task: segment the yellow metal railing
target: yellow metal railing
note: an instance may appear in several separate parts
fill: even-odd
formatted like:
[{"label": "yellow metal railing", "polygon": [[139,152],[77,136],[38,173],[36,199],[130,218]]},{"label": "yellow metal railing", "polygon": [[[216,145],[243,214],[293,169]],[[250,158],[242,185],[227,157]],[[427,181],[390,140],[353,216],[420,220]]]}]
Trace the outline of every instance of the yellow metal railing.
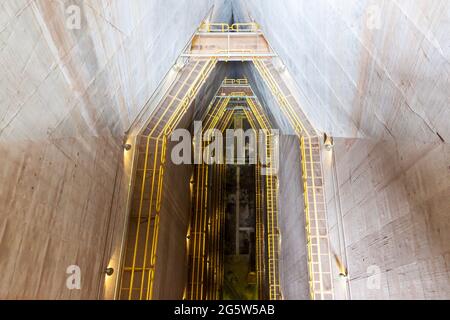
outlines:
[{"label": "yellow metal railing", "polygon": [[[136,217],[135,236],[132,247],[131,266],[127,266],[127,261],[122,269],[121,280],[121,291],[128,291],[127,299],[152,299],[156,265],[158,242],[160,214],[163,191],[163,183],[166,154],[167,138],[179,122],[203,83],[206,79],[216,64],[216,60],[212,59],[204,62],[196,61],[189,73],[171,101],[157,121],[146,138],[144,164],[139,192],[139,198],[138,213]],[[179,96],[187,81],[193,80],[180,102],[174,98]],[[169,119],[163,126],[162,130],[158,131],[160,125],[169,111],[173,111]],[[149,197],[148,213],[144,215],[144,200]],[[141,225],[146,223],[147,227],[143,231]],[[195,75],[198,66],[202,66],[200,71]],[[135,278],[139,277],[138,272],[141,278],[136,282]],[[143,256],[140,257],[143,245]],[[144,238],[140,233],[145,232]]]},{"label": "yellow metal railing", "polygon": [[256,32],[260,29],[258,24],[253,22],[249,22],[251,23],[236,23],[232,25],[231,26],[231,30],[237,32]]},{"label": "yellow metal railing", "polygon": [[[266,169],[265,183],[266,199],[267,235],[267,254],[268,262],[267,266],[269,285],[269,296],[270,300],[277,300],[282,299],[279,275],[279,241],[280,237],[278,223],[278,195],[277,178],[275,174],[274,160],[277,155],[275,153],[272,134],[270,132],[272,125],[259,104],[250,98],[246,98],[247,103],[260,128],[266,132],[265,137],[266,149],[265,147]],[[254,121],[248,121],[252,124],[255,125]]]},{"label": "yellow metal railing", "polygon": [[247,78],[237,79],[225,78],[223,81],[222,85],[244,85],[248,86],[249,84],[248,80]]},{"label": "yellow metal railing", "polygon": [[204,22],[206,23],[202,23],[198,30],[201,32],[222,32],[220,33],[229,32],[255,32],[259,31],[259,25],[256,23],[237,23],[230,25],[226,23],[212,23]]},{"label": "yellow metal railing", "polygon": [[300,139],[300,146],[301,154],[302,162],[301,160],[302,172],[302,176],[304,195],[305,221],[305,227],[307,242],[308,272],[309,276],[309,280],[310,298],[313,299],[315,298],[314,291],[315,293],[314,284],[315,281],[314,276],[312,251],[311,242],[312,244],[311,227],[309,196],[308,179],[307,172],[307,168],[306,161],[302,160],[306,158],[305,137],[304,139],[303,135]]},{"label": "yellow metal railing", "polygon": [[[209,186],[209,166],[206,164],[197,164],[195,172],[195,187],[194,198],[193,217],[191,222],[190,233],[188,237],[190,242],[189,246],[190,266],[187,293],[187,299],[194,300],[214,299],[217,298],[217,277],[214,281],[214,273],[217,274],[217,269],[215,268],[217,257],[217,251],[206,251],[207,245],[206,238],[211,239],[217,243],[219,235],[213,223],[215,218],[211,221],[207,211],[208,197],[208,189],[216,185]],[[202,136],[204,131],[217,127],[218,123],[226,119],[230,119],[232,113],[225,111],[230,99],[230,97],[219,98],[215,108],[210,108],[210,112],[203,119],[205,123],[202,134]],[[208,144],[208,141],[203,141],[202,145],[196,150],[198,159],[203,157],[203,153]],[[213,185],[216,182],[212,181]]]},{"label": "yellow metal railing", "polygon": [[294,128],[294,130],[301,139],[302,165],[304,188],[305,214],[305,226],[307,239],[308,261],[310,295],[311,300],[315,298],[315,291],[314,284],[315,282],[313,268],[312,251],[311,242],[312,244],[310,214],[310,207],[307,184],[306,163],[306,152],[304,146],[304,134],[309,138],[309,133],[305,130],[302,123],[294,111],[292,107],[271,75],[269,71],[261,61],[255,60],[254,64],[277,100],[285,114],[288,118],[290,123]]},{"label": "yellow metal railing", "polygon": [[212,167],[212,174],[211,178],[212,182],[212,190],[209,202],[209,206],[210,222],[208,226],[208,247],[209,247],[207,259],[208,261],[207,265],[209,269],[207,273],[208,280],[207,281],[207,291],[206,300],[215,300],[219,299],[220,286],[221,250],[220,244],[222,237],[223,228],[222,219],[223,212],[222,209],[223,196],[224,178],[222,170],[224,166],[220,164],[214,164]]},{"label": "yellow metal railing", "polygon": [[[215,171],[218,171],[218,180],[217,188],[213,191],[217,196],[215,206],[217,209],[217,231],[214,235],[216,245],[213,257],[214,265],[215,266],[212,275],[213,278],[212,283],[212,294],[209,298],[209,300],[216,300],[220,299],[220,292],[222,291],[223,283],[224,245],[223,245],[225,228],[224,230],[225,222],[225,208],[226,204],[225,199],[225,189],[226,165],[222,164],[215,164],[213,167]],[[218,131],[224,132],[231,121],[234,111],[228,109],[224,114],[221,120],[217,125]]]},{"label": "yellow metal railing", "polygon": [[[265,300],[265,269],[265,243],[264,210],[263,203],[264,199],[263,188],[263,183],[264,179],[262,179],[261,170],[262,169],[260,161],[256,161],[255,168],[255,198],[256,232],[255,236],[256,240],[256,264],[257,282],[258,296],[260,300]],[[244,112],[249,123],[252,129],[256,131],[260,127],[255,123],[254,114],[250,111],[244,108]],[[258,143],[261,138],[257,135]],[[257,146],[261,146],[260,142]]]},{"label": "yellow metal railing", "polygon": [[[225,219],[224,207],[218,209],[218,203],[223,202],[220,189],[221,181],[217,172],[221,166],[223,171],[227,170],[225,165],[196,165],[194,178],[195,184],[193,196],[193,214],[188,236],[189,259],[190,263],[189,278],[185,292],[185,299],[217,299],[223,284],[223,226]],[[279,277],[279,247],[278,208],[277,204],[278,198],[277,180],[273,170],[274,148],[270,131],[271,125],[258,103],[249,98],[245,99],[251,110],[243,109],[253,129],[258,127],[266,130],[266,158],[268,162],[265,169],[270,173],[266,176],[261,175],[261,163],[255,167],[257,194],[257,226],[256,230],[257,238],[257,271],[258,291],[260,298],[264,298],[266,282],[268,286],[268,297],[273,300],[282,298]],[[247,96],[242,92],[232,92],[231,94],[217,97],[217,101],[211,103],[203,119],[204,124],[203,132],[213,128],[218,128],[221,132],[228,126],[234,113],[233,109],[227,109],[231,96]],[[248,84],[247,79],[225,79],[223,84]],[[263,199],[265,200],[267,227],[267,235],[265,232],[263,214]],[[207,142],[203,141],[202,147],[197,150],[199,158],[203,155]],[[265,255],[265,239],[267,239],[267,255]],[[263,184],[265,189],[265,198],[262,191]],[[267,257],[267,270],[265,267]]]},{"label": "yellow metal railing", "polygon": [[301,120],[298,115],[295,111],[292,106],[284,95],[282,91],[265,65],[263,61],[257,60],[253,60],[254,64],[257,69],[263,78],[280,105],[285,114],[288,118],[290,123],[293,127],[295,132],[299,136],[305,135],[309,137],[311,133],[306,130]]},{"label": "yellow metal railing", "polygon": [[[321,252],[321,243],[324,242],[326,248],[329,248],[329,242],[328,235],[321,235],[319,231],[319,220],[326,223],[325,208],[325,203],[323,191],[323,186],[316,186],[316,180],[320,180],[323,185],[322,171],[320,157],[320,150],[312,146],[319,143],[314,130],[309,124],[303,123],[300,117],[284,94],[277,82],[264,62],[259,60],[254,60],[254,65],[277,100],[283,112],[287,117],[290,123],[300,140],[300,147],[302,167],[302,175],[304,187],[305,215],[305,224],[307,240],[310,295],[311,299],[325,299],[325,297],[333,297],[333,293],[332,288],[328,291],[324,286],[324,276],[328,277],[328,282],[332,287],[331,271],[331,261],[329,251]],[[316,191],[319,187],[323,193],[319,196]],[[323,270],[323,264],[327,264],[328,271]],[[314,232],[310,222],[314,221],[315,225]],[[314,162],[314,156],[318,157],[320,161]],[[314,269],[313,265],[317,265],[317,273]],[[319,206],[322,207],[323,212],[319,212]],[[319,176],[315,176],[318,171]]]}]

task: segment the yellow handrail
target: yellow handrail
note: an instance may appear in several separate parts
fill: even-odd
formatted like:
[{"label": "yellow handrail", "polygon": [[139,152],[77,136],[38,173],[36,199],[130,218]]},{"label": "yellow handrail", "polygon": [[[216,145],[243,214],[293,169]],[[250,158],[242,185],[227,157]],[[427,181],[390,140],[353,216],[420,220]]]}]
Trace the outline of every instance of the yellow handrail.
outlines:
[{"label": "yellow handrail", "polygon": [[[315,191],[320,187],[316,185],[316,180],[323,180],[323,174],[320,166],[320,172],[316,172],[314,164],[314,154],[319,158],[318,162],[320,165],[320,153],[317,148],[313,151],[314,140],[318,140],[317,136],[314,130],[307,121],[302,122],[301,118],[288,100],[277,82],[264,62],[254,60],[254,65],[277,100],[283,112],[287,117],[291,125],[300,139],[300,145],[305,207],[305,226],[307,239],[310,294],[311,299],[323,298],[327,295],[333,298],[333,291],[324,289],[324,282],[331,283],[332,287],[331,273],[322,269],[322,256],[328,255],[328,269],[331,270],[331,266],[328,249],[321,253],[321,247],[319,242],[323,241],[326,243],[325,247],[329,249],[328,236],[320,235],[318,226],[313,228],[311,222],[317,223],[319,219],[319,206],[325,207],[325,199]],[[313,255],[312,240],[317,242],[316,246],[317,254]],[[318,271],[314,271],[313,264],[316,264]],[[324,281],[325,275],[330,280]]]},{"label": "yellow handrail", "polygon": [[[189,240],[192,244],[189,254],[191,262],[191,269],[189,273],[188,287],[186,291],[186,295],[188,299],[197,300],[203,300],[212,296],[211,292],[204,286],[208,279],[209,271],[204,269],[206,264],[206,269],[212,267],[212,259],[209,264],[205,262],[207,248],[206,237],[211,236],[207,220],[208,188],[213,187],[208,185],[209,175],[214,173],[209,170],[208,165],[202,164],[198,164],[195,173],[195,192],[193,200],[193,213],[189,237]],[[205,131],[216,127],[218,123],[223,117],[226,112],[226,108],[231,98],[227,97],[219,99],[216,105],[217,107],[210,110],[210,114],[205,119],[205,126],[202,135]],[[202,146],[197,150],[199,158],[203,156],[203,151],[206,147],[208,143],[203,141]]]},{"label": "yellow handrail", "polygon": [[247,85],[249,84],[248,79],[244,78],[240,79],[236,79],[226,78],[223,80],[223,84],[226,85]]},{"label": "yellow handrail", "polygon": [[250,23],[236,23],[232,25],[230,29],[236,32],[257,32],[259,29],[259,25],[256,23],[252,22]]},{"label": "yellow handrail", "polygon": [[[269,160],[266,166],[270,173],[265,176],[266,199],[267,236],[267,248],[268,266],[267,264],[269,287],[269,300],[275,300],[282,299],[279,276],[279,268],[278,264],[279,260],[279,240],[278,213],[277,197],[278,199],[277,178],[273,174],[273,159],[276,155],[274,154],[272,137],[270,131],[273,127],[258,103],[252,99],[247,98],[247,103],[250,108],[252,114],[258,124],[266,133],[265,141],[266,139],[266,159]],[[248,121],[254,124],[254,121]]]},{"label": "yellow handrail", "polygon": [[199,31],[208,32],[228,32],[230,28],[230,26],[226,23],[202,23],[199,29]]},{"label": "yellow handrail", "polygon": [[247,23],[233,23],[235,24],[230,25],[226,23],[213,23],[206,22],[202,23],[198,30],[198,31],[203,32],[218,32],[222,33],[229,32],[236,32],[240,33],[245,32],[255,32],[259,31],[259,26],[258,24],[253,22]]},{"label": "yellow handrail", "polygon": [[[265,289],[264,291],[266,266],[265,259],[265,249],[264,240],[265,234],[263,200],[263,188],[264,176],[261,175],[261,163],[256,160],[255,169],[255,191],[256,195],[255,200],[256,224],[256,260],[257,280],[258,296],[261,301],[265,298]],[[256,115],[253,110],[251,111],[244,109],[244,112],[248,121],[249,121],[250,125],[253,130],[258,130]],[[260,137],[256,138],[260,141]]]},{"label": "yellow handrail", "polygon": [[[167,142],[167,138],[179,122],[202,85],[216,64],[216,60],[211,58],[196,75],[195,71],[201,62],[197,61],[187,76],[185,82],[192,78],[193,82],[181,101],[173,98],[160,117],[146,138],[144,168],[139,192],[139,200],[136,229],[132,243],[130,266],[125,266],[123,270],[130,274],[129,286],[124,288],[124,274],[121,275],[121,290],[128,290],[127,299],[135,299],[134,293],[138,294],[139,299],[152,300],[157,256],[160,211],[163,194],[163,183]],[[161,131],[157,130],[170,109],[174,111],[164,125]],[[143,244],[143,261],[137,261],[138,249]],[[144,211],[144,197],[149,195],[148,214]],[[174,96],[182,95],[182,85]],[[141,223],[147,219],[147,227],[141,227]],[[154,219],[151,226],[150,219]]]}]

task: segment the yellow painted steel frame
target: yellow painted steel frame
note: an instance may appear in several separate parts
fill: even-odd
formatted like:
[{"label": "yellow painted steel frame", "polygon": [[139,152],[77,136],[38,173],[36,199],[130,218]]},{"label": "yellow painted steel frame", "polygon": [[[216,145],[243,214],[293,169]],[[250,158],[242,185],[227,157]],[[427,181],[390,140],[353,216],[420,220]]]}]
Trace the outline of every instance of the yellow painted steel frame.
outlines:
[{"label": "yellow painted steel frame", "polygon": [[[208,189],[217,190],[217,182],[208,174],[208,165],[197,165],[195,176],[195,184],[193,218],[191,223],[189,239],[190,257],[190,271],[186,298],[196,300],[217,298],[218,288],[214,275],[220,273],[219,288],[223,285],[223,265],[220,265],[219,273],[214,268],[217,264],[217,248],[215,244],[218,233],[214,215],[215,209],[214,200],[211,201],[211,194],[208,199]],[[267,233],[268,252],[267,256],[269,269],[268,275],[269,285],[269,298],[273,300],[282,298],[280,289],[278,264],[279,260],[279,239],[276,177],[268,174],[265,178],[267,207],[268,235]],[[219,97],[215,107],[209,108],[209,112],[205,116],[206,122],[205,131],[218,126],[223,130],[231,119],[233,111],[226,108],[230,100],[229,96]],[[272,126],[260,107],[248,97],[247,102],[260,127],[266,130],[267,138],[266,158],[271,160],[273,156],[273,148],[271,142],[269,130]],[[263,269],[265,264],[264,253],[259,255],[258,263],[260,269],[258,280],[262,297],[265,273]],[[264,236],[262,216],[257,220],[260,220],[258,231],[260,238]],[[256,127],[253,117],[245,111],[252,127]],[[264,237],[261,243],[257,244],[260,248],[259,252],[264,249]],[[206,143],[198,151],[201,158]],[[213,212],[208,218],[208,200],[210,204],[209,210]],[[267,169],[271,170],[272,162],[269,162]],[[215,177],[214,168],[211,176]],[[237,83],[230,79],[229,83]],[[261,166],[257,166],[259,173]],[[210,104],[214,107],[214,101]],[[258,199],[262,201],[262,195]],[[208,243],[209,248],[205,247]],[[223,264],[223,255],[221,262]]]},{"label": "yellow painted steel frame", "polygon": [[255,32],[259,30],[259,26],[257,23],[251,22],[249,23],[236,23],[231,26],[231,30],[235,31],[236,32]]},{"label": "yellow painted steel frame", "polygon": [[201,32],[222,32],[220,33],[229,32],[257,32],[259,29],[259,25],[256,23],[250,22],[252,23],[237,23],[230,25],[226,23],[209,23],[205,22],[203,23],[202,23],[198,30]]},{"label": "yellow painted steel frame", "polygon": [[[309,275],[310,299],[323,299],[327,296],[333,297],[333,290],[328,291],[324,289],[324,283],[321,275],[329,274],[332,286],[331,275],[331,260],[328,253],[328,272],[322,269],[320,241],[324,241],[329,249],[329,237],[320,235],[318,225],[315,226],[315,233],[312,235],[311,224],[311,214],[314,213],[314,220],[317,225],[319,218],[315,181],[316,181],[313,159],[313,145],[317,139],[319,144],[317,137],[313,137],[314,133],[307,130],[305,125],[300,118],[284,95],[282,91],[266,66],[263,61],[254,60],[254,65],[277,100],[283,112],[288,117],[289,121],[300,140],[300,147],[302,166],[302,173],[304,188],[305,214],[305,223],[308,251],[308,265]],[[313,246],[316,246],[317,254],[313,256]],[[314,265],[318,266],[318,272],[314,272]],[[317,273],[320,279],[315,279],[316,275]],[[310,172],[310,176],[308,176],[307,172]],[[321,165],[320,158],[318,163]],[[310,189],[313,193],[310,195]]]},{"label": "yellow painted steel frame", "polygon": [[[202,164],[197,166],[195,173],[194,211],[188,239],[194,243],[189,243],[190,253],[190,271],[186,298],[191,299],[216,299],[223,283],[223,251],[219,266],[217,256],[218,254],[216,240],[224,235],[217,223],[216,206],[220,198],[215,197],[219,182],[217,181],[216,166],[214,166],[210,177],[208,170],[208,165]],[[269,299],[281,299],[278,264],[279,248],[279,242],[276,177],[269,174],[266,178],[267,204],[267,216],[269,231],[267,236],[268,240],[269,282]],[[205,116],[206,126],[202,129],[205,131],[218,126],[222,131],[231,120],[233,111],[226,108],[230,100],[229,96],[219,97],[215,107],[213,102],[209,111]],[[272,160],[273,154],[269,130],[272,126],[260,108],[248,97],[247,102],[251,108],[253,114],[261,128],[265,129],[267,134],[266,157]],[[257,232],[260,241],[257,245],[259,249],[258,263],[259,267],[258,280],[260,291],[263,297],[264,269],[265,260],[263,251],[264,247],[264,226],[260,212]],[[244,110],[253,128],[257,127],[253,118]],[[202,156],[205,143],[196,152],[200,153],[198,157]],[[238,83],[233,78],[225,81],[225,83]],[[220,274],[219,284],[217,284],[217,274]],[[209,190],[214,191],[213,195],[208,195]],[[261,173],[259,164],[257,173]],[[257,198],[262,202],[262,195]],[[258,185],[261,186],[261,180],[259,179]],[[261,209],[262,203],[257,207]],[[223,212],[222,221],[225,217]],[[272,164],[270,160],[269,169]]]},{"label": "yellow painted steel frame", "polygon": [[260,126],[266,133],[266,139],[266,158],[269,162],[265,164],[269,174],[266,174],[266,206],[267,228],[267,246],[269,285],[269,296],[270,300],[278,300],[282,298],[279,276],[279,239],[280,239],[278,223],[278,206],[277,204],[278,198],[277,177],[274,175],[273,160],[276,155],[274,154],[272,137],[269,130],[273,128],[265,114],[257,102],[256,104],[253,99],[247,98],[247,103]]},{"label": "yellow painted steel frame", "polygon": [[222,97],[226,97],[232,98],[236,97],[237,98],[246,97],[246,93],[244,92],[232,92],[228,95]]},{"label": "yellow painted steel frame", "polygon": [[[225,198],[226,172],[226,165],[224,164],[219,165],[222,178],[221,179],[221,188],[219,191],[220,195],[221,195],[219,204],[221,212],[220,217],[221,225],[220,223],[219,246],[219,252],[220,256],[219,261],[219,269],[218,290],[215,292],[222,292],[224,277],[224,252],[225,230],[225,225],[226,215],[225,211],[226,207]],[[220,131],[223,132],[229,125],[233,117],[234,111],[228,110],[224,115],[224,119],[218,126]],[[221,297],[219,295],[215,298],[219,299]]]},{"label": "yellow painted steel frame", "polygon": [[[265,235],[264,216],[263,218],[264,210],[263,206],[264,196],[262,190],[263,188],[261,170],[261,164],[259,158],[255,165],[255,190],[256,236],[256,262],[257,278],[258,298],[261,300],[265,299],[265,250],[264,241]],[[256,130],[260,127],[256,125],[252,112],[245,109],[244,110],[246,117],[249,122],[252,129]],[[259,142],[260,137],[256,136]],[[261,146],[260,142],[257,146]]]},{"label": "yellow painted steel frame", "polygon": [[[195,176],[194,208],[193,216],[190,229],[189,240],[193,244],[189,243],[190,253],[190,266],[187,293],[187,298],[193,300],[201,300],[215,297],[217,294],[212,294],[206,286],[210,273],[209,267],[211,261],[208,262],[209,257],[206,248],[206,238],[213,232],[216,237],[215,229],[210,229],[210,221],[207,221],[208,189],[208,172],[209,166],[205,163],[196,165]],[[209,110],[210,112],[205,116],[206,122],[202,133],[207,130],[215,128],[226,112],[226,108],[230,100],[228,97],[218,99],[216,107]],[[198,159],[203,158],[203,151],[207,145],[207,142],[203,142],[202,146],[196,149]]]},{"label": "yellow painted steel frame", "polygon": [[[225,213],[224,184],[224,170],[226,166],[222,164],[214,164],[212,167],[212,174],[211,178],[212,190],[211,198],[209,199],[210,209],[210,216],[212,220],[211,227],[208,231],[210,249],[208,250],[207,265],[209,269],[207,273],[208,279],[206,300],[215,300],[219,299],[221,290],[221,279],[219,278],[222,274],[221,269],[223,266],[223,262],[221,258],[223,252],[221,248],[221,242],[223,238]],[[218,130],[223,132],[225,128],[229,123],[233,114],[233,111],[226,111],[226,112],[218,125]]]},{"label": "yellow painted steel frame", "polygon": [[244,78],[240,79],[237,79],[225,78],[222,84],[225,85],[233,85],[231,86],[241,85],[248,86],[249,84],[248,79]]},{"label": "yellow painted steel frame", "polygon": [[218,296],[218,284],[217,279],[219,250],[218,246],[219,242],[220,226],[220,208],[219,208],[221,193],[221,177],[218,163],[212,166],[212,172],[211,179],[212,185],[209,202],[208,210],[210,219],[208,225],[207,269],[207,289],[206,300],[216,300]]},{"label": "yellow painted steel frame", "polygon": [[[306,227],[305,225],[306,231],[308,250],[308,268],[309,278],[310,296],[311,300],[315,298],[314,282],[314,278],[312,252],[311,244],[312,242],[311,235],[310,220],[310,214],[309,199],[307,181],[307,166],[306,161],[301,160],[302,170],[302,176],[304,193],[305,213]],[[303,135],[300,139],[301,157],[302,159],[306,159],[306,152]]]},{"label": "yellow painted steel frame", "polygon": [[[133,299],[133,295],[135,276],[136,272],[140,272],[141,276],[139,289],[139,299],[152,299],[157,255],[159,228],[159,219],[163,190],[163,186],[164,168],[166,156],[167,138],[178,124],[202,85],[216,64],[216,59],[212,59],[207,61],[196,76],[183,98],[178,104],[161,132],[156,131],[159,125],[177,100],[173,98],[147,137],[145,152],[144,168],[140,193],[140,198],[136,229],[136,235],[133,248],[133,253],[132,266],[128,268],[124,267],[122,271],[121,290],[129,290],[128,299]],[[150,201],[147,224],[145,232],[144,251],[143,263],[142,267],[137,267],[137,256],[138,248],[142,241],[140,238],[140,226],[143,221],[143,203],[146,195],[145,188],[149,163],[149,156],[153,151],[153,167],[151,170],[151,180]],[[131,272],[129,286],[129,288],[123,288],[124,272]],[[197,61],[185,80],[187,81],[201,62]],[[154,219],[152,232],[150,231],[153,205],[154,207]],[[155,142],[155,149],[150,149],[151,141]],[[175,96],[178,96],[184,86],[182,85]],[[146,286],[145,283],[145,273],[148,272]],[[150,247],[149,257],[150,261],[146,258]],[[144,287],[146,292],[144,298]],[[151,246],[149,243],[151,237]]]}]

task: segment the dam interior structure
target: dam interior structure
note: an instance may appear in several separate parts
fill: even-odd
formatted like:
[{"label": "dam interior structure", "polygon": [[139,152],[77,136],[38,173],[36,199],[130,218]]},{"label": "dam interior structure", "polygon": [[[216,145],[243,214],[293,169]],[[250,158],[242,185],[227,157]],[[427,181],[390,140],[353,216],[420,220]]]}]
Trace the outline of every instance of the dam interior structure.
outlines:
[{"label": "dam interior structure", "polygon": [[89,0],[1,0],[0,5],[0,299],[211,300],[337,300],[450,299],[450,38],[450,2],[445,0],[276,1],[262,0],[93,1]]}]

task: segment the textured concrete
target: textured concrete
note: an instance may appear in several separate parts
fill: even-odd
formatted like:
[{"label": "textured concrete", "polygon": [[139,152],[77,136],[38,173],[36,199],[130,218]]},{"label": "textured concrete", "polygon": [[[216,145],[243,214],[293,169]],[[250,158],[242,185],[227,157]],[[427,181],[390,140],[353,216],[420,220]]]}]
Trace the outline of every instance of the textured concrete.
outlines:
[{"label": "textured concrete", "polygon": [[[110,296],[112,278],[105,280],[102,272],[107,264],[118,260],[116,247],[119,241],[108,236],[108,229],[120,234],[123,227],[123,208],[126,203],[126,168],[128,160],[124,160],[121,147],[123,135],[175,61],[201,21],[207,14],[214,1],[195,1],[195,11],[191,1],[17,1],[7,0],[0,3],[0,127],[0,148],[2,156],[0,170],[0,298],[49,298],[94,299],[104,290]],[[68,290],[65,285],[67,276],[66,269],[72,263],[81,267],[81,290]],[[71,4],[81,8],[81,28],[72,30],[66,27],[67,11]],[[119,186],[114,189],[116,179]]]},{"label": "textured concrete", "polygon": [[[117,145],[111,145],[104,139],[93,138],[84,140],[68,138],[55,143],[45,142],[38,143],[25,141],[12,144],[0,143],[0,151],[2,155],[0,170],[0,179],[2,183],[0,187],[0,298],[48,298],[71,299],[80,298],[89,299],[96,298],[100,279],[107,226],[112,198],[117,164],[121,150]],[[67,290],[66,285],[66,268],[71,265],[78,265],[81,269],[82,290]],[[58,147],[60,143],[64,145],[64,151]]]},{"label": "textured concrete", "polygon": [[[324,0],[271,1],[241,0],[100,1],[94,0],[7,0],[0,2],[0,265],[0,298],[94,299],[99,297],[113,298],[117,274],[107,278],[102,272],[106,266],[118,267],[126,217],[132,152],[125,153],[121,147],[124,131],[138,127],[134,122],[144,109],[152,111],[151,101],[163,79],[176,79],[173,64],[204,16],[213,22],[240,21],[256,20],[284,64],[277,62],[277,68],[288,86],[296,87],[298,102],[316,128],[338,137],[333,154],[324,154],[330,238],[333,251],[348,267],[350,285],[348,291],[335,263],[335,298],[374,299],[417,298],[435,299],[450,298],[450,199],[450,148],[449,67],[450,53],[448,44],[450,3],[445,0],[344,1]],[[185,277],[184,242],[186,223],[188,168],[179,167],[168,170],[164,211],[169,213],[161,219],[160,273],[155,283],[158,298],[179,298]],[[296,213],[301,207],[301,190],[293,191],[299,180],[295,156],[286,159],[280,171],[282,255],[281,273],[285,298],[306,298],[307,279],[302,215]],[[223,74],[248,75],[270,118],[285,133],[293,133],[277,104],[251,65],[222,64],[201,92],[189,117],[200,117]],[[66,268],[74,264],[81,267],[81,290],[68,290]],[[81,10],[81,28],[73,30],[67,28],[68,8],[77,4]],[[374,278],[369,271],[372,265],[380,270],[380,288],[368,287]],[[285,141],[286,155],[297,149],[293,142]],[[172,288],[164,283],[174,281]]]},{"label": "textured concrete", "polygon": [[[324,157],[324,167],[328,173],[327,189],[330,237],[333,248],[348,265],[351,299],[450,299],[450,235],[450,148],[448,144],[434,144],[412,143],[397,144],[357,139],[337,139],[335,149],[335,165],[330,155]],[[380,288],[371,288],[375,268],[370,266],[379,267]],[[340,297],[346,292],[336,277],[335,287],[341,286]],[[337,170],[333,182],[331,174],[331,170]]]},{"label": "textured concrete", "polygon": [[154,297],[156,299],[182,299],[187,279],[188,266],[187,257],[187,244],[186,239],[191,211],[191,206],[190,181],[193,167],[189,165],[174,165],[170,160],[167,162],[166,175],[164,181],[164,192],[161,213],[159,243],[157,254],[158,258],[156,267]]},{"label": "textured concrete", "polygon": [[[155,299],[182,299],[185,287],[188,277],[187,245],[186,238],[191,215],[192,206],[191,201],[190,182],[193,172],[193,166],[189,165],[174,165],[170,159],[172,147],[178,143],[173,142],[168,145],[166,168],[165,171],[163,196],[161,212],[159,244],[157,253],[158,257],[156,269],[154,295]],[[206,82],[199,91],[197,97],[188,111],[181,121],[178,127],[189,129],[196,114],[203,112],[208,104],[212,99],[221,83],[226,69],[226,65],[219,64]]]},{"label": "textured concrete", "polygon": [[[105,130],[110,130],[118,136],[125,131],[170,68],[209,9],[210,1],[196,1],[196,10],[189,10],[191,3],[187,1],[73,1],[43,1],[2,1],[0,47],[1,87],[0,131],[3,139],[32,139],[65,136],[72,134],[67,128],[74,125],[85,126],[89,133],[100,134]],[[81,7],[81,28],[73,30],[66,28],[66,9],[74,3]]]},{"label": "textured concrete", "polygon": [[282,111],[278,104],[277,99],[273,95],[261,76],[258,71],[255,67],[253,63],[244,63],[242,70],[244,74],[249,80],[252,86],[253,91],[260,101],[262,106],[268,117],[274,125],[275,128],[279,129],[281,133],[286,134],[295,134],[288,120]]},{"label": "textured concrete", "polygon": [[263,1],[252,0],[248,1],[236,0],[233,5],[235,21],[248,21],[252,18],[259,23],[269,42],[282,59],[303,94],[301,102],[306,113],[317,128],[337,136],[346,137],[394,138],[398,140],[414,139],[430,142],[439,141],[438,132],[445,141],[450,141],[450,128],[448,124],[450,113],[448,96],[450,51],[448,46],[449,14],[449,2],[445,0],[415,1],[404,0],[388,1],[377,1],[291,0],[280,2],[267,0]]},{"label": "textured concrete", "polygon": [[114,299],[116,286],[120,276],[119,268],[121,255],[122,243],[124,239],[125,227],[128,220],[128,198],[130,190],[129,186],[132,185],[133,179],[132,174],[132,170],[134,151],[136,144],[132,136],[126,141],[132,145],[132,149],[128,151],[123,151],[123,156],[118,165],[116,180],[110,216],[107,222],[107,236],[104,249],[102,267],[106,266],[114,268],[115,272],[112,276],[104,275],[100,280],[100,289],[98,295],[98,299]]},{"label": "textured concrete", "polygon": [[[210,76],[208,80],[202,87],[199,91],[194,104],[194,114],[193,119],[197,121],[201,120],[205,113],[209,111],[208,108],[211,102],[214,98],[217,93],[219,88],[221,85],[224,78],[228,76],[230,72],[230,68],[228,63],[218,62],[214,70]],[[191,124],[191,132],[193,135],[193,124]]]},{"label": "textured concrete", "polygon": [[[346,289],[345,278],[339,277],[338,262],[334,263],[334,285],[336,298],[370,299],[421,298],[449,298],[448,233],[450,229],[448,176],[450,162],[448,143],[450,136],[450,114],[448,95],[450,54],[448,50],[449,3],[445,1],[299,1],[284,1],[282,5],[271,1],[233,1],[235,20],[260,22],[266,37],[283,62],[278,64],[280,74],[288,86],[297,88],[296,96],[304,111],[317,129],[344,138],[371,138],[363,140],[339,139],[335,148],[336,168],[332,171],[333,157],[324,154],[324,166],[327,176],[330,238],[333,252],[348,267],[350,288]],[[249,66],[247,73],[256,83],[256,91],[265,104],[272,117],[285,132],[290,131],[272,98],[253,69]],[[380,289],[371,289],[373,270],[380,267]]]}]

